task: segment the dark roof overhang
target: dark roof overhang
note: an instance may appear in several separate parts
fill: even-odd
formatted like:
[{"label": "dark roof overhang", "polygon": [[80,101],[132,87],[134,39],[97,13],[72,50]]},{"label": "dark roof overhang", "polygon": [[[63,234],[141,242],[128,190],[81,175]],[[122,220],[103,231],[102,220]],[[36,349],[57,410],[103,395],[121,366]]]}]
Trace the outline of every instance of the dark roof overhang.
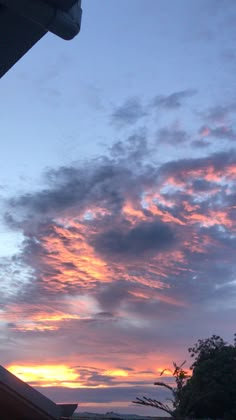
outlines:
[{"label": "dark roof overhang", "polygon": [[28,50],[49,31],[64,39],[69,40],[74,38],[80,31],[82,13],[81,4],[81,0],[0,0],[0,76],[1,78]]}]

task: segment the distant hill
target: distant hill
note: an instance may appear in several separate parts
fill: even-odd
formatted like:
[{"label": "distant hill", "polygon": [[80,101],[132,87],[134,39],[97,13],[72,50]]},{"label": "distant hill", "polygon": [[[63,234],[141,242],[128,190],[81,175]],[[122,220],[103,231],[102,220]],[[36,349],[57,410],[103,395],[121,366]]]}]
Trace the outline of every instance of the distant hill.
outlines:
[{"label": "distant hill", "polygon": [[166,420],[170,418],[171,417],[159,417],[143,416],[128,414],[120,414],[112,412],[108,412],[104,414],[100,414],[85,412],[81,413],[76,413],[73,415],[73,419],[76,420]]}]

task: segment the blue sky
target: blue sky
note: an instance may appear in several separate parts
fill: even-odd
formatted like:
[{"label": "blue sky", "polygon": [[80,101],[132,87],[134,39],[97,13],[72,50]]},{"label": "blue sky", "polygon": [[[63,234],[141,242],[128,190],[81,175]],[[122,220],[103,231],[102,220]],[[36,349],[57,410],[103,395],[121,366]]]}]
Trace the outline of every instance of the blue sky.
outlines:
[{"label": "blue sky", "polygon": [[139,391],[143,393],[157,378],[160,371],[174,360],[181,362],[186,358],[187,348],[198,339],[216,333],[231,341],[234,331],[235,307],[235,214],[236,202],[235,179],[236,175],[235,74],[236,7],[233,1],[203,0],[120,0],[83,0],[82,32],[72,41],[66,42],[49,33],[1,79],[0,92],[2,100],[0,106],[1,164],[0,168],[1,206],[0,247],[3,293],[1,299],[1,345],[2,363],[16,373],[32,376],[21,376],[35,385],[42,386],[38,372],[64,371],[65,378],[57,377],[42,390],[58,399],[83,400],[82,408],[105,412],[104,402],[119,411],[143,413],[141,408],[131,406],[130,402]]}]

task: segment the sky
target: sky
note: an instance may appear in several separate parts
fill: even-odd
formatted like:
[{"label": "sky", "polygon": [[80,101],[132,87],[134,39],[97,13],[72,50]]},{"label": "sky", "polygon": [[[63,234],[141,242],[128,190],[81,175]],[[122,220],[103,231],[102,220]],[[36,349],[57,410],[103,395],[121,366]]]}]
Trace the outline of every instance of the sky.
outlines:
[{"label": "sky", "polygon": [[[188,359],[188,348],[200,338],[206,338],[215,333],[232,342],[235,330],[236,278],[235,250],[236,246],[236,76],[236,4],[230,0],[98,0],[83,0],[82,32],[72,41],[66,42],[51,34],[47,35],[0,80],[0,118],[1,154],[0,177],[1,238],[0,245],[1,283],[0,306],[0,342],[1,364],[57,402],[79,402],[80,411],[133,413],[151,415],[155,410],[134,406],[131,402],[136,396],[165,397],[153,384],[163,369]],[[167,371],[166,380],[171,380]]]}]

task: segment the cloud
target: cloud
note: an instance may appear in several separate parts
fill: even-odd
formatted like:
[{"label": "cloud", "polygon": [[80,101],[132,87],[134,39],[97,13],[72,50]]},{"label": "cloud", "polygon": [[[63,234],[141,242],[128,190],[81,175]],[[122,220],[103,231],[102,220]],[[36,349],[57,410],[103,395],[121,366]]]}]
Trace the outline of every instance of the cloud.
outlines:
[{"label": "cloud", "polygon": [[[7,366],[13,362],[15,366],[41,366],[41,359],[52,369],[56,362],[79,375],[76,380],[65,381],[73,395],[77,382],[83,387],[105,388],[153,384],[160,372],[172,362],[174,347],[176,361],[183,361],[183,347],[187,348],[203,334],[209,335],[216,324],[221,332],[229,334],[234,325],[233,301],[235,297],[236,199],[235,185],[236,173],[236,155],[233,149],[198,157],[172,158],[164,162],[153,153],[155,139],[150,143],[145,131],[136,132],[125,141],[114,143],[109,155],[80,164],[48,170],[44,175],[44,187],[35,192],[27,191],[6,201],[6,222],[11,229],[20,231],[23,238],[19,252],[9,261],[2,261],[2,288],[0,312],[2,361]],[[8,340],[11,340],[11,352],[5,352]],[[172,125],[167,134],[175,132]]]},{"label": "cloud", "polygon": [[211,137],[219,139],[224,139],[232,141],[235,141],[236,139],[236,134],[232,128],[227,126],[220,126],[213,128],[208,127],[210,126],[204,126],[200,128],[199,133],[202,138],[206,137],[209,138]]},{"label": "cloud", "polygon": [[[172,293],[173,279],[179,279],[185,288],[177,293],[178,287],[174,288],[178,303],[182,292],[186,302],[192,299],[193,282],[188,288],[185,283],[188,277],[209,275],[213,282],[209,264],[217,258],[223,265],[225,258],[218,254],[218,243],[224,248],[234,245],[226,239],[231,235],[234,228],[234,213],[232,209],[235,199],[233,184],[235,177],[236,157],[234,151],[217,153],[201,158],[174,160],[155,166],[148,164],[136,166],[130,164],[128,157],[104,158],[85,167],[64,167],[47,173],[48,188],[33,194],[29,193],[8,201],[8,212],[11,226],[21,229],[25,238],[18,261],[31,269],[31,275],[28,282],[17,295],[17,299],[29,303],[34,297],[47,302],[57,296],[89,295],[102,306],[102,312],[113,312],[113,308],[104,302],[109,299],[114,303],[115,310],[121,306],[115,303],[125,301],[130,304],[135,295],[140,294],[143,303],[148,309],[148,303],[145,296],[149,296],[149,290],[169,288],[165,296],[157,295],[153,302],[162,302],[162,307],[171,303],[175,306],[175,299]],[[87,317],[92,317],[99,312],[99,307],[94,310],[87,309]],[[222,237],[220,228],[225,230],[225,238]],[[213,283],[207,283],[209,290],[214,287]],[[202,272],[199,267],[199,258],[202,262]],[[228,262],[232,260],[228,249]],[[121,281],[112,287],[114,281]],[[141,145],[137,142],[138,151]],[[132,285],[136,286],[136,292]]]},{"label": "cloud", "polygon": [[114,109],[112,114],[111,117],[112,122],[119,125],[132,125],[139,121],[139,120],[147,115],[147,114],[139,99],[135,97],[127,100],[120,106]]},{"label": "cloud", "polygon": [[[105,394],[102,389],[95,389],[97,390],[89,389],[81,389],[69,390],[65,388],[59,389],[53,388],[49,390],[46,390],[46,394],[51,398],[56,401],[60,401],[64,399],[67,401],[78,401],[82,403],[86,402],[103,403],[108,403],[114,401],[120,402],[121,401],[126,401],[130,403],[133,400],[139,395],[146,395],[147,387],[136,386],[132,387],[123,387],[111,388],[113,387],[106,388]],[[156,395],[157,388],[153,386],[150,391],[151,393]],[[160,395],[164,397],[166,396],[166,392],[161,390],[160,391]]]},{"label": "cloud", "polygon": [[205,149],[211,145],[211,143],[205,140],[205,137],[203,142],[202,138],[201,140],[197,139],[199,140],[193,140],[191,143],[192,146],[197,149]]},{"label": "cloud", "polygon": [[50,170],[44,175],[49,184],[48,188],[43,190],[36,194],[27,193],[17,198],[11,199],[9,203],[12,208],[17,208],[20,215],[21,208],[23,216],[27,210],[27,215],[33,218],[42,217],[48,218],[50,215],[61,214],[65,211],[72,210],[76,207],[76,212],[83,212],[92,201],[95,206],[99,202],[104,202],[105,206],[119,209],[122,204],[123,197],[122,190],[124,187],[122,180],[123,177],[130,185],[134,183],[132,179],[132,171],[127,166],[121,167],[113,161],[102,159],[98,162],[94,161],[81,167],[63,167],[57,170]]},{"label": "cloud", "polygon": [[138,97],[132,97],[126,100],[123,104],[118,107],[114,108],[114,109],[111,115],[111,119],[112,123],[121,126],[130,126],[134,125],[145,117],[149,116],[151,115],[151,111],[157,108],[160,109],[175,110],[183,106],[184,100],[193,96],[198,92],[193,89],[186,89],[186,90],[175,92],[169,95],[156,95],[150,102],[150,106],[141,104],[142,103]]},{"label": "cloud", "polygon": [[122,255],[126,258],[133,258],[141,257],[147,254],[160,252],[171,247],[174,242],[174,234],[169,226],[155,219],[152,223],[142,222],[127,231],[124,228],[123,233],[119,227],[119,229],[106,231],[96,236],[94,241],[91,242],[98,253],[109,255]]},{"label": "cloud", "polygon": [[105,285],[98,289],[97,293],[96,294],[96,298],[98,301],[101,307],[106,311],[113,311],[114,314],[116,312],[115,311],[119,310],[121,303],[129,298],[129,291],[132,287],[130,284],[128,289],[127,284],[125,281],[117,280],[116,282]]},{"label": "cloud", "polygon": [[152,101],[152,107],[155,108],[161,108],[169,110],[174,110],[180,108],[183,104],[184,100],[193,96],[198,92],[194,89],[189,89],[181,91],[175,92],[169,95],[157,95]]},{"label": "cloud", "polygon": [[122,159],[127,162],[128,159],[133,164],[138,163],[138,165],[142,165],[146,158],[150,156],[153,151],[147,139],[147,134],[145,129],[141,129],[136,133],[130,135],[126,141],[118,141],[113,144],[110,149],[110,153],[113,158],[121,160]]},{"label": "cloud", "polygon": [[210,123],[224,125],[227,121],[236,110],[236,105],[233,101],[233,103],[226,105],[219,105],[212,107],[211,107],[202,114],[206,121]]},{"label": "cloud", "polygon": [[218,187],[217,183],[206,181],[208,180],[202,179],[197,179],[193,181],[192,186],[193,190],[200,193],[205,192],[207,193],[212,191],[219,190],[219,185]]},{"label": "cloud", "polygon": [[214,154],[204,157],[200,158],[184,159],[168,162],[165,164],[163,164],[159,171],[160,175],[165,178],[165,183],[168,178],[172,177],[176,180],[176,184],[184,182],[185,184],[186,177],[187,175],[188,183],[190,179],[201,179],[203,178],[209,181],[218,181],[222,178],[234,179],[235,173],[236,154],[234,150],[231,151],[214,153]]},{"label": "cloud", "polygon": [[184,130],[177,128],[165,127],[167,128],[163,128],[158,131],[158,142],[165,144],[168,144],[175,145],[187,142],[189,138],[188,134]]},{"label": "cloud", "polygon": [[174,110],[178,109],[183,106],[184,101],[189,98],[195,95],[197,91],[193,89],[186,89],[186,90],[175,92],[169,95],[156,95],[150,102],[151,106],[143,105],[138,97],[132,97],[126,100],[123,104],[118,107],[114,109],[111,115],[111,119],[112,123],[117,125],[124,126],[131,126],[135,124],[145,117],[150,115],[150,111],[156,109]]}]

